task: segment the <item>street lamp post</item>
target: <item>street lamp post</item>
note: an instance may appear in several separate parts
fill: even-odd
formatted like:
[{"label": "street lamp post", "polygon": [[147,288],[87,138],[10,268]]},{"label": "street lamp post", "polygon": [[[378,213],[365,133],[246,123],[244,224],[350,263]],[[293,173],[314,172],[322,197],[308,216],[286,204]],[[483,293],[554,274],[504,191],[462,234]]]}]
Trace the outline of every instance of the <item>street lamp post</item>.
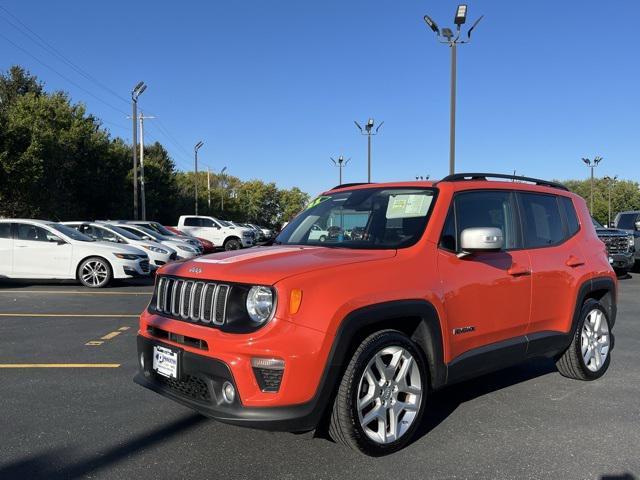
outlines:
[{"label": "street lamp post", "polygon": [[460,44],[470,43],[472,32],[484,16],[480,16],[474,23],[467,32],[467,40],[460,39],[462,26],[466,21],[468,7],[464,3],[457,7],[454,23],[456,26],[456,32],[449,28],[444,28],[440,29],[436,23],[427,15],[423,16],[428,27],[436,34],[438,38],[442,37],[446,40],[439,40],[440,43],[447,44],[451,49],[451,69],[450,92],[450,144],[449,167],[449,174],[455,174],[455,141],[456,119],[456,90],[457,68],[457,45]]},{"label": "street lamp post", "polygon": [[138,177],[137,142],[137,101],[139,96],[146,90],[147,86],[143,81],[140,81],[133,89],[131,93],[132,105],[132,121],[133,127],[132,140],[133,162],[133,216],[134,220],[138,220]]},{"label": "street lamp post", "polygon": [[342,156],[339,156],[337,161],[331,157],[330,158],[333,163],[339,170],[339,185],[342,185],[342,177],[343,179],[342,172],[343,168],[347,165],[351,158],[350,158],[345,161],[344,156],[340,155]]},{"label": "street lamp post", "polygon": [[203,146],[204,142],[200,140],[194,147],[194,155],[195,175],[194,179],[195,195],[195,215],[198,216],[198,153],[199,149]]},{"label": "street lamp post", "polygon": [[221,180],[220,182],[221,188],[221,211],[223,211],[224,207],[225,184],[225,172],[227,169],[226,165],[220,172],[220,176]]},{"label": "street lamp post", "polygon": [[611,224],[612,212],[611,205],[612,187],[615,182],[618,178],[618,174],[612,177],[608,176],[603,177],[608,181],[608,222],[607,227],[611,229]]},{"label": "street lamp post", "polygon": [[582,161],[591,169],[590,194],[590,212],[592,216],[593,214],[594,188],[594,170],[603,159],[601,156],[596,156],[592,161],[588,158],[582,158]]},{"label": "street lamp post", "polygon": [[373,118],[369,118],[363,130],[362,126],[356,121],[354,121],[356,127],[360,130],[361,134],[367,136],[368,154],[367,156],[368,160],[368,172],[367,179],[368,183],[371,183],[371,171],[372,149],[372,142],[371,137],[377,135],[380,129],[384,123],[384,121],[379,124],[375,130],[373,129],[375,123]]}]

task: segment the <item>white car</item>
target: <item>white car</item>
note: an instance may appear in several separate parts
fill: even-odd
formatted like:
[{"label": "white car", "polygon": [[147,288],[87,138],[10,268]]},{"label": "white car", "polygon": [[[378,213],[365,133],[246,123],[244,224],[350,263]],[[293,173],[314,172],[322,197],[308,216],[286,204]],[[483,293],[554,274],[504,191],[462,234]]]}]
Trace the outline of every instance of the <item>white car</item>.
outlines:
[{"label": "white car", "polygon": [[255,242],[255,232],[251,229],[244,227],[234,226],[224,221],[207,216],[184,215],[179,217],[177,228],[187,234],[206,239],[214,243],[214,245],[221,246],[226,250],[233,250],[253,246]]},{"label": "white car", "polygon": [[166,237],[154,231],[141,226],[122,223],[117,223],[116,225],[125,230],[133,234],[138,236],[144,240],[154,241],[172,248],[177,251],[177,259],[187,259],[195,257],[200,254],[198,250],[187,242],[179,239],[178,237]]},{"label": "white car", "polygon": [[148,275],[150,271],[149,258],[141,249],[128,245],[122,245],[105,242],[98,242],[70,227],[59,223],[27,219],[1,219],[0,224],[0,278],[19,279],[76,279],[85,286],[93,288],[105,287],[114,279],[122,279]]},{"label": "white car", "polygon": [[87,222],[61,222],[65,225],[71,226],[80,232],[94,239],[94,240],[122,244],[128,244],[143,249],[149,257],[151,270],[154,271],[161,266],[177,259],[177,252],[172,248],[154,241],[145,240],[134,234],[115,225],[103,223]]},{"label": "white car", "polygon": [[189,243],[192,246],[197,250],[200,255],[204,252],[199,241],[195,238],[186,234],[183,236],[177,234],[169,230],[158,222],[150,221],[123,221],[122,223],[144,227],[161,235],[168,238]]},{"label": "white car", "polygon": [[318,224],[314,224],[311,228],[311,229],[308,236],[308,240],[317,240],[321,242],[322,242],[326,241],[327,237],[328,237],[329,233],[328,231],[321,228]]}]

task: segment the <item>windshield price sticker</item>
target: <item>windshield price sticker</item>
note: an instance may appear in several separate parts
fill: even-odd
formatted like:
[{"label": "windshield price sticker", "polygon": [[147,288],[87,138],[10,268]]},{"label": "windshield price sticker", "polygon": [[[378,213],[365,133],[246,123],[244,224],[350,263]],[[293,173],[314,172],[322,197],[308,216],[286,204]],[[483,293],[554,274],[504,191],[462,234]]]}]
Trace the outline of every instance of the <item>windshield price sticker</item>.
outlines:
[{"label": "windshield price sticker", "polygon": [[422,217],[426,216],[433,197],[431,195],[419,194],[399,194],[390,196],[386,214],[387,219],[407,218]]}]

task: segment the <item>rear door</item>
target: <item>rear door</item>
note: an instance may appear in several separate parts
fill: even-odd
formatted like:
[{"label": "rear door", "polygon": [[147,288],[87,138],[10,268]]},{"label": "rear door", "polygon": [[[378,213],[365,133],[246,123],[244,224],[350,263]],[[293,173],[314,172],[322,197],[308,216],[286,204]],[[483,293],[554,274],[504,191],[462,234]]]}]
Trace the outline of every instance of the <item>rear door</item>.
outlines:
[{"label": "rear door", "polygon": [[[443,231],[438,256],[438,268],[444,291],[444,306],[446,311],[450,351],[449,359],[454,359],[467,352],[481,347],[485,350],[507,349],[509,354],[523,357],[526,349],[525,334],[529,319],[531,287],[530,264],[527,252],[521,249],[521,234],[514,192],[503,190],[463,191],[456,194]],[[496,227],[501,229],[505,238],[505,249],[499,252],[486,252],[458,257],[461,231],[472,227]]]},{"label": "rear door", "polygon": [[519,192],[518,197],[523,226],[524,244],[528,251],[531,259],[532,277],[532,292],[531,319],[528,329],[529,334],[543,334],[566,331],[569,327],[573,314],[576,293],[582,278],[589,274],[585,265],[585,258],[576,234],[580,227],[570,198],[549,194],[525,192]]},{"label": "rear door", "polygon": [[13,240],[11,232],[11,223],[7,222],[0,223],[0,277],[11,275],[12,271],[13,255]]}]

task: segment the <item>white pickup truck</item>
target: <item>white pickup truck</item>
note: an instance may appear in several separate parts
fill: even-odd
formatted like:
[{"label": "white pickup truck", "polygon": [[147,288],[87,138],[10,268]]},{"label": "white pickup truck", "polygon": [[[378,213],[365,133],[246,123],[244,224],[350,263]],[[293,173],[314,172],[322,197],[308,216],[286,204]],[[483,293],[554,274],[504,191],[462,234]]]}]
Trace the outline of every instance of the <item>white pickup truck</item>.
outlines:
[{"label": "white pickup truck", "polygon": [[196,237],[200,237],[210,241],[217,245],[222,245],[225,250],[233,250],[243,248],[252,247],[255,243],[255,232],[248,228],[232,226],[227,222],[208,216],[184,215],[179,217],[178,224],[176,228],[185,233]]}]

